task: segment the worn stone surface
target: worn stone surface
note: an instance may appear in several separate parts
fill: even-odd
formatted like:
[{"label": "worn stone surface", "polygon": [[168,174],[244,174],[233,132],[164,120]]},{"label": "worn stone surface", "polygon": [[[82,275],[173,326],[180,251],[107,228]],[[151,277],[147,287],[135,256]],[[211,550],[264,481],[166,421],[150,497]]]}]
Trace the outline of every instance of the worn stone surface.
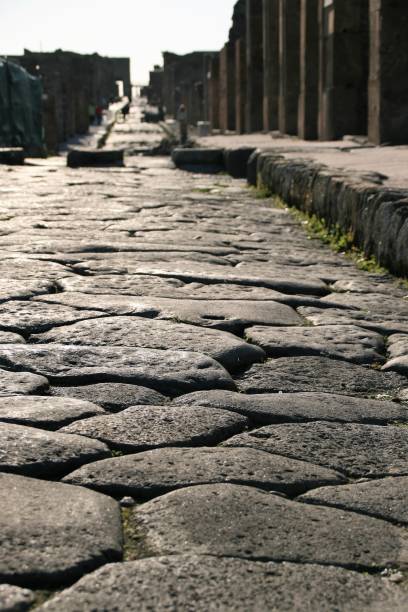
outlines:
[{"label": "worn stone surface", "polygon": [[173,404],[184,406],[203,406],[227,410],[240,413],[249,418],[253,423],[262,424],[269,424],[283,422],[331,421],[382,424],[397,422],[402,423],[408,422],[408,408],[396,402],[373,400],[357,397],[324,393],[289,393],[247,394],[218,390],[195,392],[181,396],[173,400]]},{"label": "worn stone surface", "polygon": [[197,390],[201,388],[234,388],[234,383],[224,368],[213,360],[200,354],[184,351],[169,351],[123,347],[74,346],[53,344],[42,345],[0,345],[0,365],[30,370],[35,373],[45,376],[51,381],[58,382],[84,383],[89,382],[130,382],[150,387],[170,395],[185,390]]},{"label": "worn stone surface", "polygon": [[0,424],[0,472],[11,472],[23,475],[46,478],[53,478],[67,473],[87,462],[100,459],[109,456],[109,450],[105,445],[98,441],[87,439],[81,436],[70,436],[26,426],[4,423]]},{"label": "worn stone surface", "polygon": [[86,489],[59,483],[49,482],[8,474],[0,474],[1,491],[7,491],[7,495],[2,496],[0,518],[0,577],[2,581],[34,587],[38,589],[62,584],[77,579],[87,572],[107,562],[120,559],[122,547],[122,539],[119,507],[115,501],[106,496]]},{"label": "worn stone surface", "polygon": [[354,325],[374,331],[386,336],[387,335],[397,333],[408,333],[408,320],[404,319],[400,319],[391,312],[387,318],[384,313],[378,314],[373,311],[369,313],[358,310],[331,308],[322,308],[314,306],[301,306],[298,311],[303,316],[311,323],[316,326],[345,325]]},{"label": "worn stone surface", "polygon": [[69,424],[75,420],[103,414],[104,410],[97,405],[87,401],[82,401],[77,399],[42,396],[10,396],[8,397],[0,397],[0,422],[17,424],[46,429],[54,430]]},{"label": "worn stone surface", "polygon": [[172,490],[199,484],[231,483],[249,485],[265,489],[284,492],[293,495],[300,491],[326,484],[338,484],[344,480],[340,475],[330,470],[320,468],[304,462],[296,461],[247,448],[207,448],[173,448],[154,450],[132,455],[99,461],[83,467],[64,478],[64,482],[92,488],[102,492],[119,496],[129,495],[141,499],[157,496]]},{"label": "worn stone surface", "polygon": [[215,444],[244,429],[248,423],[246,418],[231,412],[211,410],[203,408],[199,413],[194,408],[165,406],[134,406],[114,415],[106,415],[78,421],[60,430],[63,434],[77,434],[91,438],[95,438],[107,443],[110,447],[128,452],[135,452],[163,446],[181,446]]},{"label": "worn stone surface", "polygon": [[118,412],[132,406],[139,405],[160,405],[165,403],[169,400],[157,391],[142,386],[119,383],[98,383],[100,384],[87,385],[75,387],[52,387],[51,391],[54,396],[67,397],[94,403],[111,412]]},{"label": "worn stone surface", "polygon": [[0,344],[8,344],[25,343],[25,341],[23,337],[18,334],[12,332],[0,331]]},{"label": "worn stone surface", "polygon": [[213,329],[203,329],[197,326],[175,323],[170,321],[150,320],[139,317],[103,317],[95,327],[95,321],[89,320],[67,326],[59,327],[45,333],[33,336],[33,340],[40,343],[55,342],[61,344],[97,346],[122,346],[165,350],[177,347],[178,350],[193,351],[206,354],[220,363],[229,370],[234,370],[245,367],[264,358],[265,354],[261,348],[249,344],[228,333]]},{"label": "worn stone surface", "polygon": [[385,359],[381,353],[385,350],[383,337],[376,333],[353,326],[329,326],[292,328],[259,326],[246,329],[245,336],[249,341],[262,347],[270,357],[315,356],[315,355],[348,361],[359,364],[382,363]]},{"label": "worn stone surface", "polygon": [[30,609],[34,601],[34,593],[30,590],[15,586],[6,584],[0,584],[0,609],[4,612],[25,612]]},{"label": "worn stone surface", "polygon": [[133,519],[143,537],[143,545],[150,554],[176,554],[182,552],[240,557],[250,559],[274,560],[365,568],[395,566],[406,562],[408,554],[408,538],[405,531],[383,521],[331,508],[302,504],[250,487],[227,484],[217,485],[203,485],[172,492],[149,502],[132,511]]},{"label": "worn stone surface", "polygon": [[27,395],[35,393],[40,393],[47,390],[49,386],[48,380],[43,376],[38,375],[27,372],[14,372],[2,369],[0,369],[0,396],[19,395]]},{"label": "worn stone surface", "polygon": [[249,393],[282,392],[332,392],[347,395],[363,395],[371,397],[382,395],[396,396],[399,391],[408,386],[408,379],[393,372],[380,372],[374,369],[336,360],[320,357],[288,357],[268,361],[262,364],[255,364],[236,381],[240,390]]},{"label": "worn stone surface", "polygon": [[384,478],[383,479],[346,485],[320,488],[300,496],[299,501],[349,510],[372,516],[400,524],[408,525],[408,477]]},{"label": "worn stone surface", "polygon": [[135,561],[124,564],[110,564],[82,579],[74,586],[64,591],[39,608],[39,612],[78,612],[92,612],[96,609],[114,609],[118,612],[154,610],[160,612],[171,610],[186,612],[194,607],[197,612],[205,612],[219,610],[243,612],[249,610],[276,610],[288,612],[325,612],[330,609],[345,612],[352,610],[380,612],[403,612],[407,602],[407,596],[403,590],[381,579],[338,568],[310,564],[306,565],[251,562],[243,559],[206,557],[198,555],[178,555]]},{"label": "worn stone surface", "polygon": [[306,461],[340,471],[354,477],[377,477],[408,475],[408,428],[404,427],[319,422],[312,423],[285,424],[269,426],[236,436],[224,443],[229,446],[246,446],[297,459]]}]

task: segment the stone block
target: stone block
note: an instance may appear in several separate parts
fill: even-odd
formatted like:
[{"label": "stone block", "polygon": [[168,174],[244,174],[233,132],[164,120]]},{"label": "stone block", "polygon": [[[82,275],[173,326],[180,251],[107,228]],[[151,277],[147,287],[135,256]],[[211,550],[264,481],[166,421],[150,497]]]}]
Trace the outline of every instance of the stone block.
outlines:
[{"label": "stone block", "polygon": [[99,167],[124,166],[124,149],[78,149],[80,148],[70,150],[67,157],[67,166],[72,168],[85,167]]}]

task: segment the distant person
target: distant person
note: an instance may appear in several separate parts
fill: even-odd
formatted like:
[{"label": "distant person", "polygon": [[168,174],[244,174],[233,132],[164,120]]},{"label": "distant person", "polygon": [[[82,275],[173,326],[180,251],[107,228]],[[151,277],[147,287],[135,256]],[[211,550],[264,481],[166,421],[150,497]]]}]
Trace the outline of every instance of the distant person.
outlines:
[{"label": "distant person", "polygon": [[90,125],[94,125],[95,121],[96,108],[95,105],[91,103],[88,107],[89,123]]},{"label": "distant person", "polygon": [[99,127],[102,123],[103,115],[103,109],[101,105],[97,105],[95,111],[96,122]]},{"label": "distant person", "polygon": [[185,105],[181,104],[178,109],[177,116],[177,121],[179,122],[180,142],[184,146],[187,142],[188,136],[188,132],[187,111]]},{"label": "distant person", "polygon": [[124,120],[125,122],[130,111],[130,105],[128,101],[122,108],[123,121]]}]

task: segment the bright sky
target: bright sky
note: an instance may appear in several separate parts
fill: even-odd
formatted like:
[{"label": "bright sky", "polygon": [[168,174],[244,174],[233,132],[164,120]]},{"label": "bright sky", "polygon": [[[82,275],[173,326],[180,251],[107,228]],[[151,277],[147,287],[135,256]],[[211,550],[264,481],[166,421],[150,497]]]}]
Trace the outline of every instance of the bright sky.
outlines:
[{"label": "bright sky", "polygon": [[132,77],[135,83],[145,83],[148,79],[148,72],[155,64],[161,64],[161,51],[167,50],[182,54],[197,50],[219,50],[226,41],[235,0],[0,0],[0,54],[20,55],[25,47],[33,51],[53,51],[58,48],[84,53],[97,52],[102,55],[130,57],[132,62]]}]

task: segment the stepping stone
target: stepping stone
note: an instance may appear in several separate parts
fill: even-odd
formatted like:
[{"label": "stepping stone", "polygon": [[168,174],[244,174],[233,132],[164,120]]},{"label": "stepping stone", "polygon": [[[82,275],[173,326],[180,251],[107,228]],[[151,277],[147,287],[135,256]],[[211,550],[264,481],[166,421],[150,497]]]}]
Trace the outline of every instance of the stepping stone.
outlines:
[{"label": "stepping stone", "polygon": [[64,434],[77,434],[100,440],[107,443],[112,448],[127,452],[137,452],[165,446],[196,446],[208,444],[216,444],[245,429],[247,422],[246,418],[238,414],[202,408],[199,412],[195,409],[167,406],[134,406],[117,414],[94,417],[76,422],[58,431]]},{"label": "stepping stone", "polygon": [[301,306],[298,310],[299,314],[311,323],[316,326],[345,325],[354,325],[377,332],[384,336],[396,333],[408,333],[408,320],[399,320],[397,316],[393,315],[391,310],[388,318],[383,314],[378,314],[371,312],[369,314],[363,311],[355,310],[349,310],[323,307],[328,304],[321,301],[322,307],[308,306]]},{"label": "stepping stone", "polygon": [[341,361],[329,359],[322,357],[289,357],[270,360],[261,364],[255,364],[236,381],[240,390],[249,393],[260,393],[281,392],[285,393],[308,392],[323,392],[350,395],[364,395],[372,397],[379,395],[386,395],[392,398],[400,391],[408,386],[408,379],[393,372],[386,373],[370,368]]},{"label": "stepping stone", "polygon": [[376,333],[354,326],[332,325],[334,326],[304,327],[295,328],[256,326],[245,330],[245,337],[248,341],[258,345],[264,349],[270,357],[320,356],[348,361],[359,364],[383,363],[386,359],[380,353],[385,350],[383,337]]},{"label": "stepping stone", "polygon": [[74,398],[99,405],[104,409],[110,412],[118,412],[132,406],[139,405],[161,405],[167,403],[168,399],[157,391],[138,385],[131,385],[120,383],[101,383],[97,384],[76,387],[54,387],[50,390],[54,396]]},{"label": "stepping stone", "polygon": [[234,149],[224,149],[224,158],[226,170],[233,178],[247,178],[247,163],[250,157],[257,149],[253,147],[242,146]]},{"label": "stepping stone", "polygon": [[68,152],[67,159],[67,166],[71,168],[86,167],[109,167],[124,166],[124,149],[107,149],[73,148]]},{"label": "stepping stone", "polygon": [[49,430],[54,430],[69,424],[76,420],[104,414],[104,410],[95,404],[89,402],[76,399],[44,396],[11,396],[9,397],[0,397],[0,422],[14,424],[24,425],[30,427],[36,427]]},{"label": "stepping stone", "polygon": [[133,383],[153,388],[169,395],[175,395],[179,393],[209,388],[218,388],[235,389],[234,383],[224,368],[212,359],[200,354],[186,351],[169,351],[123,347],[72,346],[55,344],[45,344],[43,345],[0,345],[0,365],[12,368],[27,369],[48,377],[50,381],[78,384],[96,382],[110,382]]},{"label": "stepping stone", "polygon": [[229,482],[237,484],[251,485],[260,488],[282,492],[291,495],[325,484],[339,484],[345,481],[343,477],[333,471],[317,467],[305,462],[296,461],[247,448],[169,448],[156,450],[94,462],[75,471],[64,478],[64,482],[90,488],[119,497],[130,496],[139,499],[144,499],[163,494],[172,490],[199,484],[212,484]]},{"label": "stepping stone", "polygon": [[285,610],[293,612],[326,612],[331,609],[341,612],[369,610],[373,612],[403,612],[407,605],[407,596],[403,589],[377,577],[346,570],[342,568],[286,563],[263,563],[248,561],[243,559],[194,555],[177,555],[167,557],[151,558],[120,564],[109,564],[86,576],[72,587],[63,591],[38,608],[38,612],[93,612],[97,610],[114,610],[118,612],[128,612],[132,610],[153,610],[157,612],[166,612],[170,610],[204,612],[219,610],[234,612],[246,612],[250,610]]},{"label": "stepping stone", "polygon": [[43,392],[47,390],[49,386],[48,380],[45,377],[27,372],[13,372],[2,369],[0,369],[0,397],[14,395],[26,395]]},{"label": "stepping stone", "polygon": [[339,471],[355,478],[366,477],[381,478],[379,477],[408,475],[408,428],[397,426],[384,426],[319,422],[311,423],[287,424],[268,426],[236,436],[225,442],[225,446],[246,446],[284,456],[309,462]]},{"label": "stepping stone", "polygon": [[45,431],[40,429],[18,425],[2,423],[0,427],[0,472],[10,472],[27,476],[45,478],[52,478],[66,474],[85,463],[104,458],[110,455],[109,449],[103,443],[80,436],[70,436],[59,433]]},{"label": "stepping stone", "polygon": [[204,329],[197,326],[189,325],[167,321],[144,319],[140,317],[103,317],[96,326],[94,320],[82,321],[73,325],[59,327],[43,334],[34,335],[31,340],[42,343],[55,342],[61,344],[96,346],[122,346],[154,349],[169,350],[175,347],[179,350],[192,351],[206,354],[220,363],[228,370],[236,370],[262,360],[266,355],[261,348],[249,344],[229,333],[213,329]]},{"label": "stepping stone", "polygon": [[394,522],[398,524],[408,525],[408,477],[395,477],[346,485],[320,488],[305,494],[298,499],[305,502],[348,510]]},{"label": "stepping stone", "polygon": [[141,536],[140,544],[149,556],[188,553],[204,555],[237,557],[255,560],[288,561],[300,563],[315,563],[374,570],[392,566],[404,565],[408,557],[408,537],[405,531],[381,520],[335,509],[300,503],[251,487],[229,484],[201,485],[172,492],[148,502],[130,512],[129,527]]},{"label": "stepping stone", "polygon": [[34,592],[30,591],[30,590],[15,586],[6,584],[0,584],[0,610],[3,612],[25,612],[31,609],[31,608],[34,603],[35,597]]},{"label": "stepping stone", "polygon": [[200,172],[216,173],[225,169],[224,158],[224,148],[215,148],[211,149],[201,148],[194,149],[186,148],[175,148],[172,153],[172,160],[177,168],[193,172]]},{"label": "stepping stone", "polygon": [[219,390],[195,392],[180,396],[173,400],[173,405],[184,406],[200,406],[237,412],[247,417],[256,424],[267,424],[287,422],[328,421],[366,423],[374,424],[401,423],[408,422],[408,411],[407,407],[395,402],[373,400],[349,396],[324,393],[278,393],[245,395],[245,394]]},{"label": "stepping stone", "polygon": [[16,332],[31,333],[44,331],[56,325],[68,324],[83,319],[101,317],[102,313],[96,310],[80,310],[61,305],[29,301],[17,301],[10,301],[0,304],[0,328]]},{"label": "stepping stone", "polygon": [[256,324],[285,326],[302,325],[303,321],[292,308],[284,304],[266,300],[262,301],[217,300],[201,300],[175,299],[147,297],[136,298],[114,295],[100,297],[87,294],[72,293],[54,295],[49,299],[54,303],[63,303],[78,308],[89,308],[93,305],[97,308],[103,309],[106,313],[118,315],[134,315],[144,311],[154,313],[159,319],[174,320],[195,325],[231,331],[241,332],[244,328]]},{"label": "stepping stone", "polygon": [[122,551],[122,532],[120,512],[118,505],[113,499],[87,489],[54,482],[49,482],[8,474],[0,474],[0,488],[6,495],[2,495],[0,517],[0,579],[5,582],[14,582],[38,589],[42,588],[59,587],[63,584],[76,580],[86,573],[109,561],[120,560]]},{"label": "stepping stone", "polygon": [[18,334],[10,332],[2,331],[0,331],[0,344],[16,344],[20,343],[24,344],[25,342],[24,338]]}]

